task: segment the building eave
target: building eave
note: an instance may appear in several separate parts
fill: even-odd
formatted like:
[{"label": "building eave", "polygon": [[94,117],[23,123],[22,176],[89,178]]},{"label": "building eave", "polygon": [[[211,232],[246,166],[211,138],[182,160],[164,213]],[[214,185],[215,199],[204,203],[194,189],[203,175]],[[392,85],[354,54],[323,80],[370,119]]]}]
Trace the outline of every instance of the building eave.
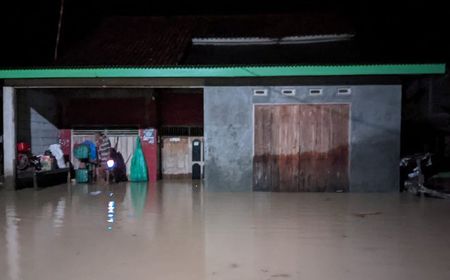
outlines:
[{"label": "building eave", "polygon": [[53,68],[31,69],[6,69],[0,70],[0,79],[32,79],[55,78],[215,78],[238,77],[267,77],[322,76],[354,76],[383,75],[415,75],[438,74],[445,74],[446,68],[446,63],[437,63],[435,64],[384,64],[362,65],[305,65],[283,66],[230,66],[232,67],[206,66],[199,67],[193,66],[140,68],[140,67],[129,68],[119,67],[87,68]]}]

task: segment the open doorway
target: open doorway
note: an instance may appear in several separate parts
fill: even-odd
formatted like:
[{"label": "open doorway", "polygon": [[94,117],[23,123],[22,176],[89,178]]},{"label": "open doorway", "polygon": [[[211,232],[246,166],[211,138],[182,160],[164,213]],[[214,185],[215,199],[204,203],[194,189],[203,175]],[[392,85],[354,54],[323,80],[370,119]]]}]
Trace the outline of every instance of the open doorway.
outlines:
[{"label": "open doorway", "polygon": [[73,155],[74,146],[87,140],[94,141],[95,132],[106,132],[111,143],[122,155],[126,164],[127,175],[130,175],[130,165],[137,138],[141,141],[145,159],[147,163],[150,183],[165,178],[191,178],[194,164],[196,170],[203,169],[203,151],[198,152],[199,148],[203,149],[203,89],[199,88],[57,88],[51,89],[24,89],[19,91],[18,109],[18,140],[30,143],[32,153],[38,155],[45,152],[50,144],[60,143],[64,154],[77,168],[77,160]]},{"label": "open doorway", "polygon": [[160,119],[161,121],[159,130],[160,140],[159,150],[160,174],[160,179],[202,179],[204,174],[203,169],[204,164],[203,153],[204,142],[203,133],[203,123],[204,119],[203,106],[203,91],[200,89],[158,89],[160,98],[161,112]]}]

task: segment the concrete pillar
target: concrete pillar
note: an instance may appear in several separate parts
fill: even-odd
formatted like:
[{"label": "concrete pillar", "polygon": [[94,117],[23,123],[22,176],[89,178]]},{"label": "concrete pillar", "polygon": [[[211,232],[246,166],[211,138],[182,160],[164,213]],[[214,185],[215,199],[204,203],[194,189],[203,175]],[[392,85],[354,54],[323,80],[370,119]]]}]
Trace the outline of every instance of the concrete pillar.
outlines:
[{"label": "concrete pillar", "polygon": [[3,137],[4,159],[4,179],[5,177],[4,185],[6,189],[13,190],[15,189],[16,167],[16,98],[15,89],[11,87],[3,87]]}]

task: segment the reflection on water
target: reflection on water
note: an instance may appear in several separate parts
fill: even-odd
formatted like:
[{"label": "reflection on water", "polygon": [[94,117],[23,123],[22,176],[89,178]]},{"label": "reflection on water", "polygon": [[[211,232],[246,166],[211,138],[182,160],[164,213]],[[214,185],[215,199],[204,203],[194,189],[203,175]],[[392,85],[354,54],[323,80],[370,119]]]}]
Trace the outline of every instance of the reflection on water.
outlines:
[{"label": "reflection on water", "polygon": [[200,192],[202,189],[201,181],[199,180],[193,180],[192,183],[192,190],[195,192]]},{"label": "reflection on water", "polygon": [[54,212],[53,225],[53,227],[57,229],[56,234],[59,235],[60,233],[60,227],[61,229],[64,225],[64,217],[65,213],[66,201],[64,197],[58,201],[56,208]]},{"label": "reflection on water", "polygon": [[[107,210],[107,230],[113,230],[113,225],[116,221],[116,216],[118,215],[118,211],[117,207],[121,205],[121,201],[120,197],[126,198],[123,203],[124,209],[121,211],[127,213],[127,209],[131,210],[128,216],[135,217],[142,217],[146,203],[147,197],[147,188],[148,190],[147,182],[131,182],[125,189],[118,185],[111,185],[107,187],[112,191],[108,191]],[[131,209],[129,206],[131,203]]]},{"label": "reflection on water", "polygon": [[107,221],[108,225],[107,228],[108,230],[112,230],[113,222],[114,224],[115,212],[115,202],[114,200],[110,200],[108,203],[107,210]]},{"label": "reflection on water", "polygon": [[14,204],[8,204],[6,208],[6,247],[7,261],[9,272],[9,278],[12,280],[16,280],[20,279],[19,255],[20,245],[18,241],[18,223],[20,220],[17,216],[15,206]]},{"label": "reflection on water", "polygon": [[134,211],[134,216],[137,217],[141,217],[142,214],[145,207],[146,202],[147,198],[147,182],[133,182],[129,185],[131,186],[127,189],[131,192],[131,199]]}]

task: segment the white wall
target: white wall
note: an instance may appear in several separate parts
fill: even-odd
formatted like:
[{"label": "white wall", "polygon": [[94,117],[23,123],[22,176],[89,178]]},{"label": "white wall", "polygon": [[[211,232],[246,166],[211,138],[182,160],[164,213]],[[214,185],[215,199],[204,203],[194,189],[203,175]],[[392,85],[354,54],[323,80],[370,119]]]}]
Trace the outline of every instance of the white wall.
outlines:
[{"label": "white wall", "polygon": [[39,90],[19,90],[17,96],[18,117],[17,140],[27,142],[31,145],[32,153],[37,155],[42,154],[48,149],[49,145],[58,143],[58,129],[56,125],[58,118],[58,103],[56,98],[52,95],[44,93]]}]

